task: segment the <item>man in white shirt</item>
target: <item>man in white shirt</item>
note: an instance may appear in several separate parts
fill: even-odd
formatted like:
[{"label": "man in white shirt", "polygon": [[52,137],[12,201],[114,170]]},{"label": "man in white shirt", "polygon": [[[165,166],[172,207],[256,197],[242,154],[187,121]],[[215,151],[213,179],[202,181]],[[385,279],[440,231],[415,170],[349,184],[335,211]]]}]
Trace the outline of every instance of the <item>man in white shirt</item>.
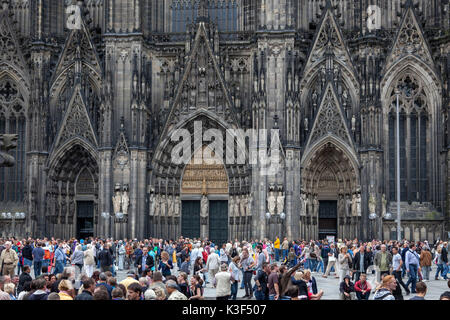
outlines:
[{"label": "man in white shirt", "polygon": [[410,294],[410,291],[403,281],[401,274],[402,272],[402,267],[403,263],[402,258],[397,247],[393,247],[392,249],[393,261],[393,266],[392,264],[393,270],[393,274],[394,276],[397,280],[399,284],[403,287],[406,292],[406,296]]},{"label": "man in white shirt", "polygon": [[219,257],[217,253],[216,254],[214,250],[211,250],[211,252],[209,256],[208,257],[206,264],[206,268],[208,271],[209,275],[209,279],[211,279],[211,282],[214,287],[215,281],[215,276],[219,269],[220,263]]},{"label": "man in white shirt", "polygon": [[226,264],[222,264],[220,268],[222,270],[216,274],[215,277],[216,296],[216,300],[228,300],[230,295],[231,295],[231,274],[227,271],[228,267]]}]

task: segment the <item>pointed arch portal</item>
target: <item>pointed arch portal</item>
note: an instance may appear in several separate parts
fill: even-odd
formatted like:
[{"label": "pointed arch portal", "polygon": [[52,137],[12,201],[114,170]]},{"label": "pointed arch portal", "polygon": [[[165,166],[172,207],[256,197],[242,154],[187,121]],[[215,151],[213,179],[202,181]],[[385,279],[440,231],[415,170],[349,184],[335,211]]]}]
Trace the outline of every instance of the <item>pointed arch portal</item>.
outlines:
[{"label": "pointed arch portal", "polygon": [[[181,232],[183,236],[191,238],[207,237],[212,241],[220,246],[228,240],[228,176],[225,167],[222,163],[213,162],[215,154],[209,147],[204,146],[196,151],[189,164],[186,165],[183,175],[181,186],[182,212],[181,219]],[[202,159],[201,163],[195,163],[195,159]]]},{"label": "pointed arch portal", "polygon": [[327,236],[344,237],[354,237],[358,235],[358,214],[356,210],[352,210],[352,201],[356,203],[356,198],[359,191],[359,176],[358,167],[354,159],[340,146],[331,139],[326,140],[308,153],[304,160],[302,175],[303,192],[306,194],[307,204],[301,218],[301,231],[306,239],[313,239],[318,237],[322,239]]}]

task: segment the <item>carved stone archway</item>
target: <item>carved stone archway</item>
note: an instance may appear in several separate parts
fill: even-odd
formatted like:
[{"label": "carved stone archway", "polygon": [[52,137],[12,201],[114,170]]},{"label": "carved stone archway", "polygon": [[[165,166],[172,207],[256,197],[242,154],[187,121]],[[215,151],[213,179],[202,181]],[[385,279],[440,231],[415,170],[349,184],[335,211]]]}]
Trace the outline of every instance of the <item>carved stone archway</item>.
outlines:
[{"label": "carved stone archway", "polygon": [[[317,239],[319,233],[323,233],[328,232],[340,238],[345,237],[356,237],[358,234],[359,217],[361,213],[357,209],[358,202],[361,209],[360,201],[359,178],[358,167],[352,158],[341,148],[335,143],[329,141],[322,144],[307,156],[303,166],[302,177],[302,192],[305,194],[301,197],[306,200],[301,213],[300,225],[301,237],[307,239]],[[336,208],[330,210],[335,211],[337,215],[328,217],[327,214],[320,211],[320,203]],[[326,219],[321,221],[320,216]],[[334,227],[336,234],[333,231]]]},{"label": "carved stone archway", "polygon": [[46,216],[45,229],[47,233],[62,238],[69,238],[76,235],[77,225],[77,201],[91,201],[93,206],[94,235],[96,232],[95,228],[98,222],[98,184],[99,168],[96,158],[98,158],[82,145],[74,141],[67,143],[63,150],[59,150],[56,155],[51,158],[47,184],[46,205]]}]

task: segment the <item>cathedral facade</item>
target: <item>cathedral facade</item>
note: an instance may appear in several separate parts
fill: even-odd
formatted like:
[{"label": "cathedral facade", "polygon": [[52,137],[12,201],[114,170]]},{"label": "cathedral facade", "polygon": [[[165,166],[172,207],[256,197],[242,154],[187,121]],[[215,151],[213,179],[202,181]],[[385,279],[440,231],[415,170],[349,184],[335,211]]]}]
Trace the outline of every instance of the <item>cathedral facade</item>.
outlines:
[{"label": "cathedral facade", "polygon": [[[18,147],[11,151],[17,162],[13,168],[0,168],[0,236],[141,238],[146,237],[208,237],[216,241],[280,237],[312,239],[330,237],[396,239],[396,132],[398,119],[400,150],[400,198],[402,237],[413,240],[448,238],[450,205],[450,121],[449,112],[450,48],[449,1],[439,0],[71,0],[2,0],[0,15],[0,133],[18,133]],[[261,161],[252,162],[249,155],[269,149],[260,141],[243,140],[244,151],[222,161],[207,161],[218,153],[211,145],[211,131],[226,136],[230,130],[267,130],[269,143],[276,135],[280,144],[278,170],[268,172]],[[191,152],[182,154],[185,162],[174,161],[173,154],[179,154],[179,142],[173,135],[181,129],[190,134],[182,140]]]}]

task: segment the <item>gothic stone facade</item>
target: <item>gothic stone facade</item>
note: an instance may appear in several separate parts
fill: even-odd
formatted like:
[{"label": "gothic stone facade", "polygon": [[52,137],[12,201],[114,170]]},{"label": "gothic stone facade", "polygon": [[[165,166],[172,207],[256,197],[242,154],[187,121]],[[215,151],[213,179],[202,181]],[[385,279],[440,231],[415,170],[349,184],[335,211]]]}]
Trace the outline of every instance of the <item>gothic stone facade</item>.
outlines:
[{"label": "gothic stone facade", "polygon": [[[151,236],[173,238],[179,235],[244,239],[280,236],[308,239],[327,236],[389,239],[395,236],[396,201],[395,106],[399,99],[402,226],[405,238],[420,240],[447,237],[450,207],[449,94],[450,60],[449,1],[433,0],[152,0],[3,0],[0,15],[0,133],[18,133],[19,137],[15,168],[0,168],[0,236],[19,235],[67,237],[87,235],[136,238]],[[176,145],[170,138],[175,129],[186,128],[192,135],[192,152],[210,150],[192,134],[198,121],[203,129],[280,129],[281,169],[274,175],[261,175],[261,165],[240,164],[174,163],[170,157]],[[369,4],[380,7],[380,17],[367,10]],[[67,19],[76,23],[66,27]]]}]

